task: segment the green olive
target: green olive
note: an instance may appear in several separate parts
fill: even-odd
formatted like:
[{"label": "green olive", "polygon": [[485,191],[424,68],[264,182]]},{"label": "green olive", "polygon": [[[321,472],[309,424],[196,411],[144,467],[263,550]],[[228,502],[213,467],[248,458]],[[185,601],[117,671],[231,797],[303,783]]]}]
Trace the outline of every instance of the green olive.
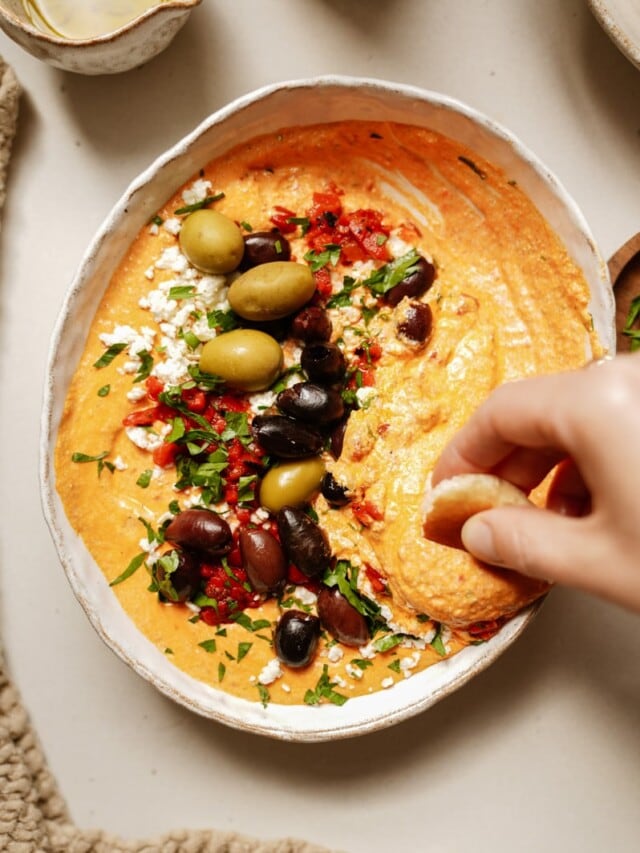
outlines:
[{"label": "green olive", "polygon": [[238,389],[252,392],[266,389],[276,380],[282,368],[283,354],[280,346],[274,338],[261,331],[249,329],[237,329],[219,335],[205,344],[202,350],[199,365],[202,372],[221,376],[229,386]]},{"label": "green olive", "polygon": [[244,250],[244,243],[241,231],[233,221],[219,212],[208,209],[202,209],[190,214],[183,222],[179,237],[180,245],[183,253],[194,266],[205,273],[216,274],[228,273],[236,269],[240,263]]},{"label": "green olive", "polygon": [[307,502],[319,488],[325,472],[325,464],[319,456],[285,463],[272,467],[264,477],[261,483],[259,497],[261,505],[273,513],[277,512],[285,506],[299,506]]},{"label": "green olive", "polygon": [[315,283],[311,270],[307,265],[286,261],[274,261],[251,268],[235,280],[229,288],[228,297],[232,309],[243,318],[253,321],[267,321],[283,318],[298,310],[310,300],[315,291]]}]

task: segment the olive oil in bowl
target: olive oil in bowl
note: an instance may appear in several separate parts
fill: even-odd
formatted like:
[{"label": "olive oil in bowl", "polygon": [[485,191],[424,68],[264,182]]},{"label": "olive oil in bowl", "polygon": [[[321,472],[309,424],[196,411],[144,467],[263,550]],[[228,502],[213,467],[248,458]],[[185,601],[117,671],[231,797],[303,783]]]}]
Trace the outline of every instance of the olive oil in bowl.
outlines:
[{"label": "olive oil in bowl", "polygon": [[22,0],[29,21],[43,32],[72,40],[79,40],[97,37],[110,33],[129,23],[145,11],[166,1],[164,0],[79,0],[26,0]]}]

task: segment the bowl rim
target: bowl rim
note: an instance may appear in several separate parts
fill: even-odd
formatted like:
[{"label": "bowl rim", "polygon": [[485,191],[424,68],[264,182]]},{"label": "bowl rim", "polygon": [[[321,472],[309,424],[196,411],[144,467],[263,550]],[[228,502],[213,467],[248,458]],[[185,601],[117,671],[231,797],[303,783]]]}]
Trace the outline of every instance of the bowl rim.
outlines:
[{"label": "bowl rim", "polygon": [[[131,182],[101,225],[81,260],[64,300],[52,334],[48,356],[41,422],[39,471],[43,512],[68,581],[94,628],[109,648],[164,694],[201,715],[232,727],[278,739],[298,741],[318,741],[350,737],[375,731],[414,716],[458,688],[487,667],[514,642],[539,609],[541,600],[526,608],[508,621],[494,637],[482,645],[469,647],[402,682],[396,683],[392,691],[377,691],[369,696],[354,697],[343,709],[325,705],[315,708],[272,704],[265,710],[256,702],[238,698],[197,681],[169,663],[169,679],[159,675],[149,663],[154,657],[151,651],[144,661],[132,655],[102,622],[94,601],[85,600],[80,576],[68,552],[64,536],[73,535],[55,489],[55,473],[50,453],[57,431],[54,427],[53,412],[58,355],[74,301],[95,272],[92,268],[101,246],[107,242],[114,227],[121,219],[132,199],[170,163],[186,154],[201,137],[231,116],[278,92],[326,87],[378,91],[390,96],[417,99],[432,107],[443,107],[480,124],[483,130],[507,143],[563,203],[578,229],[586,239],[599,273],[598,280],[612,301],[606,307],[614,339],[605,343],[611,352],[615,351],[614,301],[607,266],[576,203],[551,172],[515,135],[481,113],[452,97],[410,85],[377,79],[337,75],[325,75],[266,85],[235,99],[214,112],[159,156]],[[370,698],[393,695],[392,709],[367,714]],[[303,709],[307,716],[303,724],[292,725],[287,714],[273,709]],[[99,577],[91,579],[121,607],[92,558]],[[437,682],[441,673],[445,683],[430,692],[415,688],[431,677]],[[345,713],[344,708],[359,704],[362,714]],[[147,639],[120,607],[121,612],[141,638]],[[460,671],[447,681],[446,671],[457,667]],[[215,709],[206,706],[213,692],[217,704]],[[152,651],[157,652],[166,668],[167,660],[154,646]],[[189,689],[188,697],[181,692],[186,684]],[[92,592],[98,599],[101,592]]]},{"label": "bowl rim", "polygon": [[136,29],[147,20],[157,15],[172,10],[179,10],[188,11],[200,4],[203,0],[156,0],[156,4],[150,7],[120,27],[103,34],[86,38],[76,39],[60,36],[41,30],[27,20],[24,20],[5,7],[4,3],[0,0],[0,16],[17,29],[38,41],[63,48],[68,47],[79,48],[85,46],[91,46],[109,44],[123,35]]}]

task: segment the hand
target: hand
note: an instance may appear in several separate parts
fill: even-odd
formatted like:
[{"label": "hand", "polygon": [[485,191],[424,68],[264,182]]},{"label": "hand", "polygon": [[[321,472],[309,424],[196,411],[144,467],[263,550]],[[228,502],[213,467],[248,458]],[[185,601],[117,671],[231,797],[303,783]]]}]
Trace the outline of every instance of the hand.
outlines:
[{"label": "hand", "polygon": [[535,577],[581,588],[640,612],[640,353],[589,366],[585,369],[508,383],[497,390],[475,413],[445,449],[432,474],[433,485],[453,475],[470,472],[489,472],[504,477],[528,493],[556,466],[545,510],[509,507],[481,512],[467,521],[461,534],[465,547],[479,559]]}]

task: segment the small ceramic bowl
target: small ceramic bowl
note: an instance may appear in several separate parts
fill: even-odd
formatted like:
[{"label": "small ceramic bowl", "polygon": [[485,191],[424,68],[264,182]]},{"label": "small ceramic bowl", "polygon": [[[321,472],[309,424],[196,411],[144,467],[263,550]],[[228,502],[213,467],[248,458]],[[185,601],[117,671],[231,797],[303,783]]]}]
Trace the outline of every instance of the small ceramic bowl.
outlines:
[{"label": "small ceramic bowl", "polygon": [[166,0],[151,8],[124,26],[112,32],[100,36],[83,39],[67,39],[43,32],[31,24],[21,0],[0,0],[0,26],[7,35],[35,57],[59,68],[86,75],[112,74],[132,69],[143,64],[162,51],[171,41],[186,21],[191,11],[202,0]]},{"label": "small ceramic bowl", "polygon": [[65,398],[86,341],[78,329],[88,329],[108,283],[138,231],[182,184],[214,157],[220,156],[232,147],[284,127],[317,123],[319,115],[327,122],[352,119],[400,122],[434,129],[465,144],[508,172],[538,207],[583,272],[590,288],[590,310],[602,345],[615,352],[614,301],[606,265],[578,208],[556,179],[516,138],[481,114],[447,97],[408,86],[364,79],[325,77],[270,86],[240,99],[218,111],[157,160],[135,180],[107,218],[87,252],[67,296],[52,339],[44,401],[41,441],[41,482],[44,512],[70,584],[97,632],[124,661],[166,695],[202,715],[239,729],[286,740],[317,741],[358,735],[397,723],[427,708],[482,671],[512,644],[534,615],[537,604],[515,616],[487,643],[465,647],[461,652],[385,690],[354,698],[341,708],[330,704],[314,707],[271,704],[265,709],[257,702],[240,699],[182,673],[129,619],[82,541],[70,526],[59,496],[52,461]]}]

